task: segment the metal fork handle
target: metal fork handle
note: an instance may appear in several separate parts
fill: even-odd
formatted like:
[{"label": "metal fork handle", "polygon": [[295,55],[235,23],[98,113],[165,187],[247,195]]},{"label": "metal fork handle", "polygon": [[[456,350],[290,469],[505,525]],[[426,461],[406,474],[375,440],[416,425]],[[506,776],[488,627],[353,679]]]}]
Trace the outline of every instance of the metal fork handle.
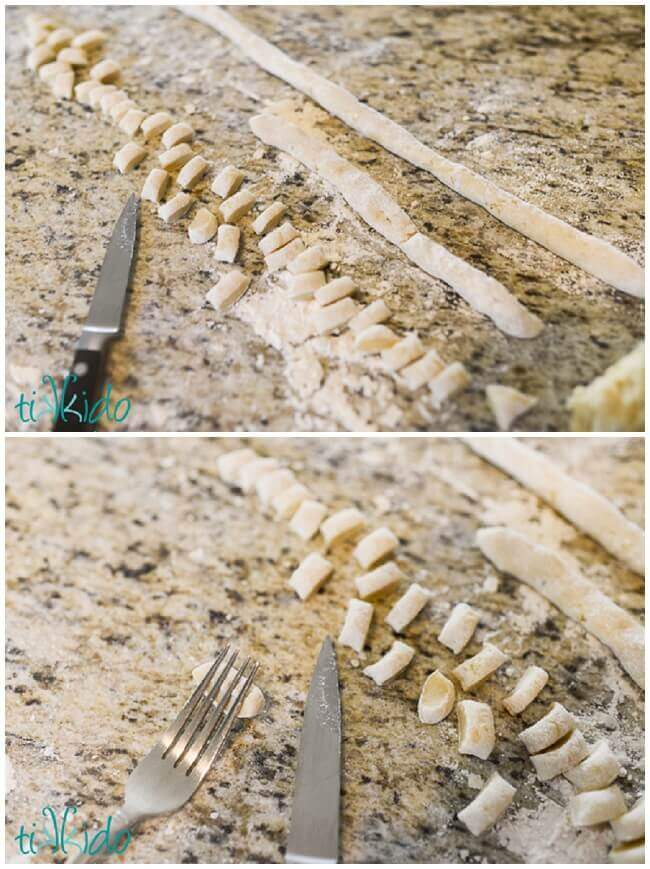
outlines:
[{"label": "metal fork handle", "polygon": [[[111,814],[110,836],[109,841],[112,846],[118,843],[116,841],[120,830],[127,830],[132,833],[144,818],[128,813],[123,805]],[[109,851],[104,845],[96,854],[84,853],[80,852],[75,856],[70,858],[65,862],[78,864],[103,863],[108,862],[115,852],[113,850]],[[128,847],[124,850],[128,851]]]}]

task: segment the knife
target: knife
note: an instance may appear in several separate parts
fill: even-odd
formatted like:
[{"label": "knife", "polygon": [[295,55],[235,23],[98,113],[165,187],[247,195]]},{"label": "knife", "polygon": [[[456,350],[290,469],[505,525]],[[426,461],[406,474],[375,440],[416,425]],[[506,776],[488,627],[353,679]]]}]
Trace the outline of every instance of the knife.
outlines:
[{"label": "knife", "polygon": [[337,863],[339,852],[339,827],[341,772],[341,711],[337,664],[334,646],[330,637],[325,637],[313,675],[305,707],[303,728],[297,766],[290,830],[286,855],[286,863]]},{"label": "knife", "polygon": [[121,334],[122,320],[134,255],[138,221],[139,200],[133,193],[129,198],[116,224],[108,246],[88,316],[75,351],[70,377],[66,379],[60,407],[54,427],[54,432],[88,431],[96,428],[96,423],[82,421],[89,416],[85,408],[92,408],[102,387],[104,366],[109,343]]}]

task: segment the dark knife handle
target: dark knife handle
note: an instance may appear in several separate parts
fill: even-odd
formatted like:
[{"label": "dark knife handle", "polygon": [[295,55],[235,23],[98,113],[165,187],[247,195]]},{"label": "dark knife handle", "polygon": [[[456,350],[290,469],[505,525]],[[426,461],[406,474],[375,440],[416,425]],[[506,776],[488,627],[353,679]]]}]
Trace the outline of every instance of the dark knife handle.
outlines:
[{"label": "dark knife handle", "polygon": [[69,377],[64,383],[64,390],[61,397],[61,404],[53,432],[84,432],[97,430],[97,422],[87,421],[91,410],[101,390],[105,359],[105,352],[101,350],[76,349]]}]

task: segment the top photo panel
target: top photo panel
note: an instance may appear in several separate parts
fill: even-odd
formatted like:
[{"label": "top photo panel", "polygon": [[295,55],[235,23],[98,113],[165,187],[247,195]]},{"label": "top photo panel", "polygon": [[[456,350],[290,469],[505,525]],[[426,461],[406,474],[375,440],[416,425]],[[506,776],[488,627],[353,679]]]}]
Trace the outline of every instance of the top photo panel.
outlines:
[{"label": "top photo panel", "polygon": [[640,6],[84,6],[6,6],[6,428],[10,431],[431,431],[644,431],[644,9]]}]

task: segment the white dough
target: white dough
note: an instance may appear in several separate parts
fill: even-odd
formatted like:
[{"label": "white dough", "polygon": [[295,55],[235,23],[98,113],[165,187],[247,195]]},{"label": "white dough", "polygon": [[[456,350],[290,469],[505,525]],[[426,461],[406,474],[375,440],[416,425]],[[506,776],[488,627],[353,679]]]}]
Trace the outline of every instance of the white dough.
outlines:
[{"label": "white dough", "polygon": [[455,703],[456,693],[454,685],[439,669],[428,676],[422,688],[418,704],[418,717],[421,722],[427,724],[437,724],[450,714]]},{"label": "white dough", "polygon": [[287,264],[289,271],[293,274],[298,274],[318,270],[323,268],[330,262],[329,257],[324,249],[321,245],[313,245],[303,251]]},{"label": "white dough", "polygon": [[494,773],[490,778],[485,786],[473,801],[464,809],[458,813],[458,817],[473,835],[477,836],[493,825],[496,821],[506,810],[511,803],[516,793],[516,789],[498,774]]},{"label": "white dough", "polygon": [[258,458],[257,454],[250,448],[242,448],[237,450],[227,452],[218,457],[217,462],[217,467],[220,478],[227,484],[233,486],[238,486],[240,481],[240,473],[243,467]]},{"label": "white dough", "polygon": [[178,144],[189,143],[194,139],[194,132],[191,126],[183,122],[172,125],[165,130],[162,136],[162,144],[164,148],[168,150]]},{"label": "white dough", "polygon": [[237,193],[223,200],[218,208],[225,223],[233,223],[239,220],[249,212],[255,203],[255,196],[250,190],[242,190]]},{"label": "white dough", "polygon": [[212,239],[218,228],[218,219],[208,208],[200,208],[196,213],[188,228],[188,236],[192,244],[203,244]]},{"label": "white dough", "polygon": [[341,299],[354,294],[356,291],[356,286],[350,277],[344,276],[330,281],[320,288],[314,293],[314,297],[318,304],[322,306],[329,305]]},{"label": "white dough", "polygon": [[232,225],[225,224],[218,227],[217,244],[214,253],[215,259],[222,262],[233,263],[237,256],[240,244],[241,232],[240,228]]},{"label": "white dough", "polygon": [[384,322],[392,317],[392,313],[383,300],[379,299],[365,307],[349,322],[349,326],[352,331],[357,334],[362,332],[370,327]]},{"label": "white dough", "polygon": [[358,307],[354,301],[350,298],[346,297],[335,303],[319,309],[313,313],[313,321],[315,330],[318,335],[323,335],[341,328],[358,312]]},{"label": "white dough", "polygon": [[400,371],[400,378],[405,384],[409,390],[414,391],[418,389],[426,383],[434,380],[437,375],[441,373],[445,366],[443,361],[435,350],[430,350],[423,356]]},{"label": "white dough", "polygon": [[160,137],[165,131],[171,127],[172,123],[172,118],[169,113],[162,111],[149,116],[141,123],[141,132],[146,142],[151,139]]},{"label": "white dough", "polygon": [[183,166],[177,177],[177,183],[180,188],[186,190],[190,190],[194,189],[208,170],[209,164],[207,160],[200,155],[196,155]]},{"label": "white dough", "polygon": [[260,241],[258,246],[263,255],[266,256],[287,244],[294,239],[298,237],[299,233],[290,222],[286,222],[269,233]]},{"label": "white dough", "polygon": [[613,821],[626,813],[627,807],[621,791],[616,785],[604,789],[585,792],[572,797],[569,803],[569,813],[572,825],[576,827],[591,826],[609,821]]},{"label": "white dough", "polygon": [[[242,704],[237,716],[239,718],[246,719],[256,717],[264,709],[265,699],[263,693],[255,684],[252,684]],[[198,686],[215,662],[213,660],[209,660],[197,666],[192,670],[192,678]],[[236,668],[232,668],[229,673],[217,694],[214,701],[217,704],[236,677]],[[239,681],[239,685],[232,691],[236,692],[241,685],[245,682],[245,678],[241,677]],[[215,676],[221,672],[222,667],[217,669]]]},{"label": "white dough", "polygon": [[534,724],[522,731],[519,736],[530,754],[537,754],[552,746],[575,728],[575,720],[562,704],[555,702],[545,715]]},{"label": "white dough", "polygon": [[305,499],[300,505],[294,514],[289,524],[290,529],[305,541],[311,539],[318,531],[328,512],[326,506],[312,499]]},{"label": "white dough", "polygon": [[130,142],[122,147],[116,154],[113,161],[113,165],[123,174],[129,171],[138,165],[145,158],[147,153],[145,149],[136,143]]},{"label": "white dough", "polygon": [[645,834],[645,820],[644,797],[641,797],[635,805],[626,813],[611,821],[612,830],[618,842],[629,842],[643,838]]},{"label": "white dough", "polygon": [[365,600],[374,600],[384,596],[395,589],[404,577],[404,574],[394,562],[390,561],[371,571],[356,578],[355,583],[359,597]]},{"label": "white dough", "polygon": [[575,786],[578,791],[595,790],[607,787],[623,772],[622,767],[606,740],[601,740],[593,746],[588,756],[579,764],[565,773],[565,777]]},{"label": "white dough", "polygon": [[464,602],[455,605],[449,616],[438,637],[439,642],[452,650],[454,654],[458,655],[469,642],[479,622],[479,614]]},{"label": "white dough", "polygon": [[288,266],[289,262],[304,250],[304,243],[300,237],[294,239],[284,246],[265,257],[265,264],[269,272],[273,273]]},{"label": "white dough", "polygon": [[382,352],[381,357],[385,366],[392,371],[397,371],[404,367],[424,354],[424,349],[418,336],[416,333],[411,333],[388,349]]},{"label": "white dough", "polygon": [[503,704],[510,715],[514,716],[519,715],[522,711],[528,707],[539,694],[547,683],[549,678],[548,673],[542,668],[534,665],[527,668],[517,683],[511,694],[503,700]]},{"label": "white dough", "polygon": [[[181,143],[160,154],[158,158],[161,167],[168,170],[179,169],[191,160],[193,156],[192,148],[186,143]],[[121,127],[131,113],[129,112],[120,124]]]},{"label": "white dough", "polygon": [[484,760],[488,758],[494,748],[495,738],[494,721],[492,711],[488,704],[481,702],[469,700],[462,700],[457,704],[459,753],[474,756]]},{"label": "white dough", "polygon": [[554,745],[538,754],[533,754],[530,759],[535,768],[539,781],[547,781],[566,772],[585,758],[589,752],[588,746],[581,732],[576,728]]},{"label": "white dough", "polygon": [[486,388],[486,397],[491,410],[501,431],[509,431],[514,421],[520,417],[537,404],[538,399],[523,393],[516,389],[498,384],[489,384]]},{"label": "white dough", "polygon": [[271,504],[278,518],[289,519],[294,515],[302,503],[309,498],[311,493],[305,486],[296,482],[276,495],[272,500]]},{"label": "white dough", "polygon": [[399,339],[397,335],[389,328],[380,324],[376,324],[368,327],[356,335],[355,340],[355,348],[365,353],[378,353],[393,346]]},{"label": "white dough", "polygon": [[313,552],[306,557],[292,575],[289,584],[302,600],[306,600],[316,592],[324,583],[333,571],[333,565],[318,553]]},{"label": "white dough", "polygon": [[366,602],[355,599],[350,599],[345,621],[338,640],[342,644],[348,646],[358,653],[362,652],[371,623],[374,609],[372,605]]},{"label": "white dough", "polygon": [[401,633],[417,616],[426,605],[430,598],[430,594],[423,587],[416,583],[412,583],[404,595],[395,603],[386,617],[385,621],[392,629],[396,633]]},{"label": "white dough", "polygon": [[170,177],[167,172],[162,169],[153,168],[145,181],[141,194],[141,198],[156,204],[160,202],[166,191],[170,181]]},{"label": "white dough", "polygon": [[238,270],[234,270],[221,277],[217,284],[210,290],[206,297],[207,301],[219,312],[225,311],[234,305],[242,296],[249,287],[251,277]]},{"label": "white dough", "polygon": [[317,289],[325,284],[325,274],[321,269],[315,271],[307,272],[297,275],[292,275],[288,272],[289,278],[288,283],[289,297],[295,299],[307,299],[313,297],[314,293]]},{"label": "white dough", "polygon": [[454,362],[443,370],[429,385],[431,393],[433,407],[437,409],[450,397],[463,390],[468,386],[471,381],[470,376],[464,366],[459,362]]},{"label": "white dough", "polygon": [[372,665],[364,668],[363,673],[371,678],[377,685],[382,686],[387,682],[395,678],[407,668],[414,656],[415,652],[413,648],[400,641],[395,641],[390,649],[385,655]]},{"label": "white dough", "polygon": [[254,231],[258,236],[271,230],[277,226],[287,211],[287,206],[277,200],[263,210],[256,218],[251,225]]},{"label": "white dough", "polygon": [[185,216],[191,207],[193,200],[189,193],[180,192],[171,199],[159,206],[158,212],[161,219],[166,223],[171,223],[176,221]]},{"label": "white dough", "polygon": [[491,675],[508,660],[508,656],[492,644],[486,642],[478,653],[453,669],[452,673],[458,680],[464,690],[469,690],[478,685]]},{"label": "white dough", "polygon": [[345,508],[333,514],[322,523],[320,527],[321,533],[328,548],[358,532],[365,524],[365,518],[361,512],[355,508]]},{"label": "white dough", "polygon": [[224,199],[233,195],[240,187],[244,179],[244,173],[235,167],[228,165],[220,172],[211,185],[211,191]]},{"label": "white dough", "polygon": [[372,567],[392,553],[393,553],[399,544],[399,540],[393,532],[386,527],[382,527],[372,532],[361,540],[355,548],[353,554],[356,559],[362,568],[367,569]]}]

